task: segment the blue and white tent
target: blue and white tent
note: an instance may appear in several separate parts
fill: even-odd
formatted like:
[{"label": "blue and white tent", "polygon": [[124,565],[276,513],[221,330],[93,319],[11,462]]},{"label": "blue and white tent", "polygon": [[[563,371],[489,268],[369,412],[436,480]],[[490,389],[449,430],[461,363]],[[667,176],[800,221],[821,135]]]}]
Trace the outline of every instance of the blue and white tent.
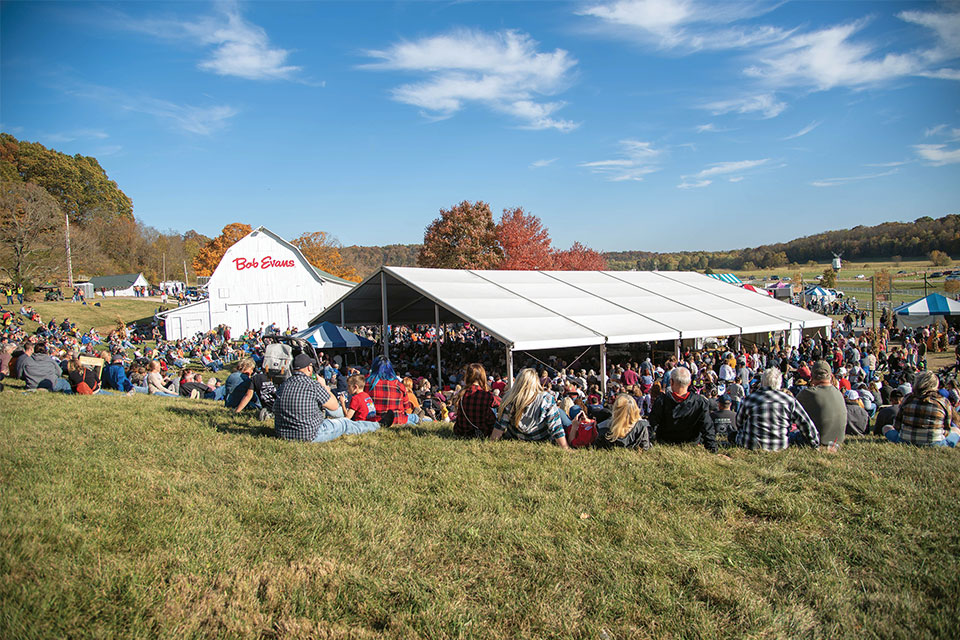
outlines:
[{"label": "blue and white tent", "polygon": [[361,337],[330,322],[322,322],[298,333],[294,336],[305,340],[315,347],[320,348],[343,348],[372,347],[375,343],[369,339]]},{"label": "blue and white tent", "polygon": [[710,277],[716,279],[732,284],[741,285],[742,281],[738,277],[732,273],[720,274],[715,273],[705,274]]},{"label": "blue and white tent", "polygon": [[914,301],[902,304],[894,308],[893,312],[898,322],[905,326],[916,327],[934,323],[939,317],[954,316],[960,316],[960,302],[951,299],[937,293],[933,293],[927,296]]},{"label": "blue and white tent", "polygon": [[824,299],[830,301],[834,300],[836,295],[820,286],[814,286],[807,288],[803,293],[804,298]]}]

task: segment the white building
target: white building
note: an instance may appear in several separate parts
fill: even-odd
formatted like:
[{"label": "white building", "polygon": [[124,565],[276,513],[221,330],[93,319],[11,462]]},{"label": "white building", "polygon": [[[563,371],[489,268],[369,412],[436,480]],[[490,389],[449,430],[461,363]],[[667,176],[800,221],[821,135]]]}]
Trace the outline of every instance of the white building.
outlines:
[{"label": "white building", "polygon": [[298,249],[264,227],[259,227],[230,247],[213,273],[207,285],[209,299],[158,314],[165,320],[166,339],[188,338],[222,324],[230,327],[233,337],[249,329],[260,329],[274,323],[281,331],[290,327],[307,328],[311,317],[350,290],[356,284],[312,267]]},{"label": "white building", "polygon": [[149,283],[142,273],[109,276],[93,277],[88,280],[92,286],[96,295],[102,295],[106,297],[129,296],[135,296],[134,287],[149,287]]}]

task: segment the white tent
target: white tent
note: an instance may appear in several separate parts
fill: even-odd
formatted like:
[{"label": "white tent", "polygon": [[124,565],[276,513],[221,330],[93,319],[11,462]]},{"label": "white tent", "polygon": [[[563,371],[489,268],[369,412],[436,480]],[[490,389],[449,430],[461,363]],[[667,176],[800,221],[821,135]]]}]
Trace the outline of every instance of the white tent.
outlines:
[{"label": "white tent", "polygon": [[789,332],[789,342],[798,344],[802,330],[831,326],[829,318],[694,272],[580,271],[486,271],[384,267],[312,319],[311,324],[327,321],[343,326],[378,323],[382,325],[471,322],[505,344],[508,351],[508,363],[512,363],[512,351],[599,345],[603,359],[606,345],[662,341],[725,336],[738,336],[780,331]]}]

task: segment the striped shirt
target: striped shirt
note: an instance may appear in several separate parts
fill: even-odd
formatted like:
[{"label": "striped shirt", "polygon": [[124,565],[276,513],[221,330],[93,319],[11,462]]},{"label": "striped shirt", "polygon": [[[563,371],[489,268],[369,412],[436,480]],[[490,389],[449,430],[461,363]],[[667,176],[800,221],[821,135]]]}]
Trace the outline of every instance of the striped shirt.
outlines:
[{"label": "striped shirt", "polygon": [[937,393],[922,396],[910,395],[905,398],[892,426],[900,432],[900,437],[902,442],[918,445],[930,445],[944,440],[950,425],[950,411],[945,400]]},{"label": "striped shirt", "polygon": [[542,392],[527,407],[522,414],[517,427],[512,424],[512,407],[508,406],[504,408],[497,422],[497,428],[506,432],[509,437],[522,440],[535,441],[550,439],[556,440],[566,436],[560,418],[559,409],[553,396],[546,392]]}]

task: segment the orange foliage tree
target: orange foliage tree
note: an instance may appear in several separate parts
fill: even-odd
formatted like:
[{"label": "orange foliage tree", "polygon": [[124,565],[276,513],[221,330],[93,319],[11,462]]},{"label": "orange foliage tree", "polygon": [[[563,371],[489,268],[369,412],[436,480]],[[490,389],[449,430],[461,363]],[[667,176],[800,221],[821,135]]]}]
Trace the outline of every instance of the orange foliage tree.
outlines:
[{"label": "orange foliage tree", "polygon": [[460,269],[494,269],[500,264],[503,254],[497,239],[497,231],[489,205],[481,201],[474,203],[464,201],[448,210],[440,209],[440,217],[434,220],[426,229],[423,244],[417,258],[418,265],[422,267]]},{"label": "orange foliage tree", "polygon": [[555,265],[554,269],[563,270],[603,270],[607,267],[605,258],[600,252],[586,247],[579,242],[575,242],[569,250],[557,251],[554,253]]},{"label": "orange foliage tree", "polygon": [[511,209],[504,209],[501,219],[497,226],[497,235],[504,257],[498,268],[506,270],[548,270],[554,267],[554,257],[549,233],[537,216],[525,213],[522,207]]},{"label": "orange foliage tree", "polygon": [[226,252],[230,247],[252,231],[252,226],[242,223],[232,223],[224,227],[220,235],[214,238],[201,247],[194,259],[192,265],[197,276],[210,276],[218,265]]},{"label": "orange foliage tree", "polygon": [[316,232],[307,232],[292,240],[291,244],[297,247],[308,261],[315,267],[339,277],[356,282],[361,281],[356,271],[352,266],[346,265],[340,251],[341,246],[336,238],[322,231]]}]

